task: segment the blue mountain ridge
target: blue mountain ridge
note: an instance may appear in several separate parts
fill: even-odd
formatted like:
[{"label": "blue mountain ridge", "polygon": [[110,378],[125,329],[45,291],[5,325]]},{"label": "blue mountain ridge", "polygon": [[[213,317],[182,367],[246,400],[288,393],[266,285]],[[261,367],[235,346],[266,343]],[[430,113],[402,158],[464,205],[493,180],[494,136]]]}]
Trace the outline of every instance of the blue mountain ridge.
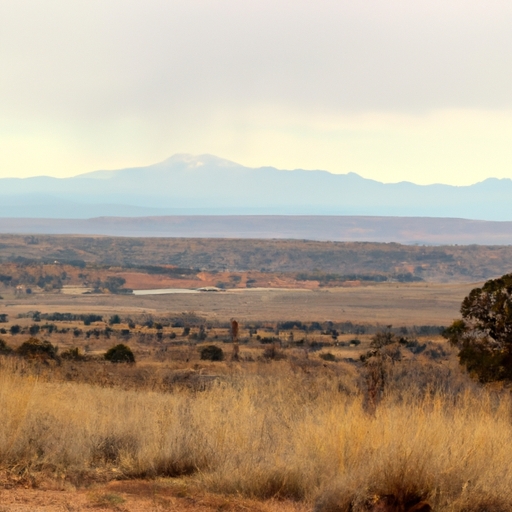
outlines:
[{"label": "blue mountain ridge", "polygon": [[491,178],[470,186],[454,186],[439,184],[422,186],[409,182],[387,184],[364,178],[354,173],[334,174],[320,170],[279,170],[272,167],[250,168],[210,155],[193,156],[180,154],[154,165],[117,170],[96,171],[69,178],[56,178],[41,176],[22,179],[12,178],[0,179],[0,217],[41,218],[88,218],[102,216],[133,217],[163,215],[345,215],[445,217],[501,221],[512,221],[512,180]]}]

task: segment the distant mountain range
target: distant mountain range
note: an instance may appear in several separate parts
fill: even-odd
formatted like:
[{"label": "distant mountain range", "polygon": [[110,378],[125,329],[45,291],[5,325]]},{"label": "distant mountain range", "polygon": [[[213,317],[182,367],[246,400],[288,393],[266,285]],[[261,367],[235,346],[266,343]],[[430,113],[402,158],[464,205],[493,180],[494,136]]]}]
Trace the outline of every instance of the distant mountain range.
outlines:
[{"label": "distant mountain range", "polygon": [[512,180],[491,178],[470,186],[431,185],[423,186],[407,182],[386,184],[364,178],[354,173],[333,174],[326,171],[280,170],[270,167],[253,169],[209,155],[176,155],[160,163],[151,166],[109,171],[98,171],[63,179],[42,176],[22,179],[12,178],[0,179],[0,217],[25,218],[84,219],[102,216],[135,217],[182,215],[322,215],[421,217],[445,217],[501,221],[512,221]]}]

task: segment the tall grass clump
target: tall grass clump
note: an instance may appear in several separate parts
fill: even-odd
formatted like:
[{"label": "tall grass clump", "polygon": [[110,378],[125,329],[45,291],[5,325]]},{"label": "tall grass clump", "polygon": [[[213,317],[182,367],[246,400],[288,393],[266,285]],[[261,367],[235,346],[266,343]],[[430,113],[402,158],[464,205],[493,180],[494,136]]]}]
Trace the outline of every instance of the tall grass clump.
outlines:
[{"label": "tall grass clump", "polygon": [[258,498],[275,497],[309,501],[320,512],[336,512],[372,510],[410,510],[417,506],[456,512],[512,509],[512,424],[512,404],[509,395],[469,385],[454,392],[445,386],[414,388],[409,392],[391,387],[371,413],[366,406],[364,393],[354,383],[356,377],[350,367],[338,374],[312,374],[294,369],[288,361],[275,362],[275,371],[269,371],[269,363],[261,363],[266,372],[240,372],[240,366],[200,392],[184,388],[170,393],[105,388],[38,377],[8,357],[0,364],[0,464],[3,470],[14,474],[31,473],[65,474],[69,479],[102,473],[119,477],[189,476],[206,489],[222,493],[235,493]]}]

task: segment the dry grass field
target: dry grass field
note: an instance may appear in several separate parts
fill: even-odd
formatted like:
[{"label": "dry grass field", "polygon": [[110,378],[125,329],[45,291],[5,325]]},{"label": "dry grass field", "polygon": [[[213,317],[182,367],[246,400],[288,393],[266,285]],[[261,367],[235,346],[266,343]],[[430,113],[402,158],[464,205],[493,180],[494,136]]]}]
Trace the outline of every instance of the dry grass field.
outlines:
[{"label": "dry grass field", "polygon": [[461,301],[476,284],[467,283],[455,284],[417,283],[409,284],[391,283],[369,286],[345,287],[318,290],[264,289],[231,290],[223,292],[137,296],[129,295],[100,295],[38,294],[14,296],[12,290],[0,288],[2,311],[14,318],[20,313],[36,310],[44,312],[80,312],[105,314],[120,313],[125,315],[147,313],[162,315],[192,312],[210,319],[226,321],[233,317],[243,321],[274,321],[291,320],[314,321],[347,321],[387,325],[447,325],[458,316]]},{"label": "dry grass field", "polygon": [[[126,389],[122,386],[90,384],[66,378],[44,366],[9,358],[1,360],[0,404],[3,420],[0,425],[0,464],[5,485],[24,486],[64,490],[61,500],[79,486],[76,503],[69,510],[93,508],[121,510],[193,510],[281,510],[352,511],[409,510],[420,503],[442,511],[506,511],[512,508],[512,478],[510,466],[512,447],[506,441],[512,434],[512,402],[506,390],[479,388],[460,372],[449,353],[437,361],[422,355],[385,366],[386,385],[376,407],[369,407],[364,369],[347,363],[316,364],[294,358],[271,362],[203,363],[203,374],[215,375],[205,387],[175,386],[171,392],[161,386]],[[109,481],[128,480],[127,484],[105,484]],[[37,500],[37,494],[27,492],[28,500]]]},{"label": "dry grass field", "polygon": [[[163,258],[170,242],[130,240],[4,236],[0,252],[0,340],[15,351],[0,357],[0,512],[106,510],[138,512],[144,510],[300,512],[503,512],[512,510],[512,446],[506,440],[512,436],[512,400],[508,387],[476,384],[459,366],[455,350],[439,335],[459,314],[460,303],[476,283],[456,281],[461,269],[475,268],[474,280],[506,263],[495,258],[503,249],[402,249],[394,244],[359,244],[361,262],[354,255],[348,268],[368,268],[394,276],[386,282],[340,281],[298,279],[297,272],[319,273],[314,265],[325,264],[325,271],[358,248],[358,244],[310,244],[294,259],[301,242],[234,243],[220,240],[211,247],[204,241],[178,240],[171,250],[188,266],[178,269]],[[112,277],[123,277],[127,288],[194,288],[224,282],[226,291],[143,295],[128,294],[107,284]],[[32,336],[58,347],[57,357],[23,357],[17,349]],[[398,282],[396,272],[421,272],[409,260],[423,258],[424,269],[444,281]],[[131,347],[136,364],[106,362],[104,353],[119,342]],[[381,330],[395,334],[394,348],[369,355],[374,335]],[[230,318],[239,320],[239,351],[235,359],[230,329]],[[201,350],[211,345],[223,350],[222,361],[204,360]],[[145,250],[159,267],[137,267]],[[78,256],[88,263],[52,261],[53,251],[68,260]],[[272,270],[250,267],[267,259]],[[220,268],[201,269],[201,261]],[[105,265],[107,258],[123,265]]]}]

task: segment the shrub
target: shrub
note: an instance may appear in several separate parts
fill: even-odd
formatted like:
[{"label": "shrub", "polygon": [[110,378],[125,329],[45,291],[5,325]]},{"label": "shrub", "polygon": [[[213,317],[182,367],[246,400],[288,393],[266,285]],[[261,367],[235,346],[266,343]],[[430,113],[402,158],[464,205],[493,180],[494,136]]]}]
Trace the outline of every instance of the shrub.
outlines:
[{"label": "shrub", "polygon": [[92,324],[94,322],[99,322],[103,321],[103,317],[101,315],[89,314],[87,315],[81,315],[81,319],[83,320],[84,325],[88,326]]},{"label": "shrub", "polygon": [[275,337],[257,337],[258,341],[260,341],[261,344],[273,344],[271,343],[279,342],[279,338]]},{"label": "shrub", "polygon": [[224,353],[221,348],[214,345],[210,345],[203,347],[200,351],[200,356],[201,360],[220,361],[224,360]]},{"label": "shrub", "polygon": [[32,336],[34,336],[38,334],[40,330],[40,326],[36,324],[34,324],[30,326],[29,330],[29,334]]},{"label": "shrub", "polygon": [[9,347],[3,339],[0,339],[0,355],[7,355],[11,353],[12,352],[12,348]]},{"label": "shrub", "polygon": [[414,354],[419,354],[423,352],[427,347],[427,343],[421,344],[416,340],[411,340],[413,341],[410,341],[405,345],[407,349],[411,351]]},{"label": "shrub", "polygon": [[105,353],[104,358],[109,361],[113,363],[135,363],[135,358],[133,353],[129,347],[123,344],[119,344],[113,347],[112,347]]},{"label": "shrub", "polygon": [[25,358],[30,359],[50,359],[57,360],[58,358],[57,354],[58,348],[54,346],[48,341],[44,340],[40,340],[36,338],[31,337],[21,345],[16,351],[19,355]]},{"label": "shrub", "polygon": [[121,323],[121,319],[119,315],[117,314],[115,314],[110,317],[109,322],[110,325],[120,324]]},{"label": "shrub", "polygon": [[21,329],[22,328],[18,325],[12,325],[10,328],[11,335],[15,335],[20,333]]},{"label": "shrub", "polygon": [[323,353],[319,355],[320,358],[326,361],[330,361],[332,362],[336,361],[336,358],[332,353],[328,352],[327,353]]},{"label": "shrub", "polygon": [[393,344],[399,341],[397,338],[391,331],[387,330],[388,331],[381,331],[376,333],[372,338],[370,346],[373,348],[379,349],[385,346]]},{"label": "shrub", "polygon": [[278,349],[276,345],[274,344],[265,349],[263,353],[263,358],[267,359],[268,360],[277,360],[286,359],[286,357],[284,353]]},{"label": "shrub", "polygon": [[461,307],[462,319],[457,320],[442,332],[443,336],[460,349],[458,357],[461,364],[482,383],[496,381],[512,381],[512,314],[512,274],[506,274],[500,278],[487,281],[482,288],[474,288],[463,301]]},{"label": "shrub", "polygon": [[58,329],[56,325],[55,324],[51,324],[47,323],[42,326],[41,327],[42,330],[45,330],[50,334],[55,331],[56,333]]},{"label": "shrub", "polygon": [[122,288],[126,282],[124,278],[117,276],[108,276],[103,284],[105,288],[107,288],[110,293],[115,294],[131,293],[132,290]]},{"label": "shrub", "polygon": [[74,347],[76,348],[71,348],[61,353],[61,359],[77,361],[82,361],[86,359],[85,355],[81,354],[78,347]]}]

